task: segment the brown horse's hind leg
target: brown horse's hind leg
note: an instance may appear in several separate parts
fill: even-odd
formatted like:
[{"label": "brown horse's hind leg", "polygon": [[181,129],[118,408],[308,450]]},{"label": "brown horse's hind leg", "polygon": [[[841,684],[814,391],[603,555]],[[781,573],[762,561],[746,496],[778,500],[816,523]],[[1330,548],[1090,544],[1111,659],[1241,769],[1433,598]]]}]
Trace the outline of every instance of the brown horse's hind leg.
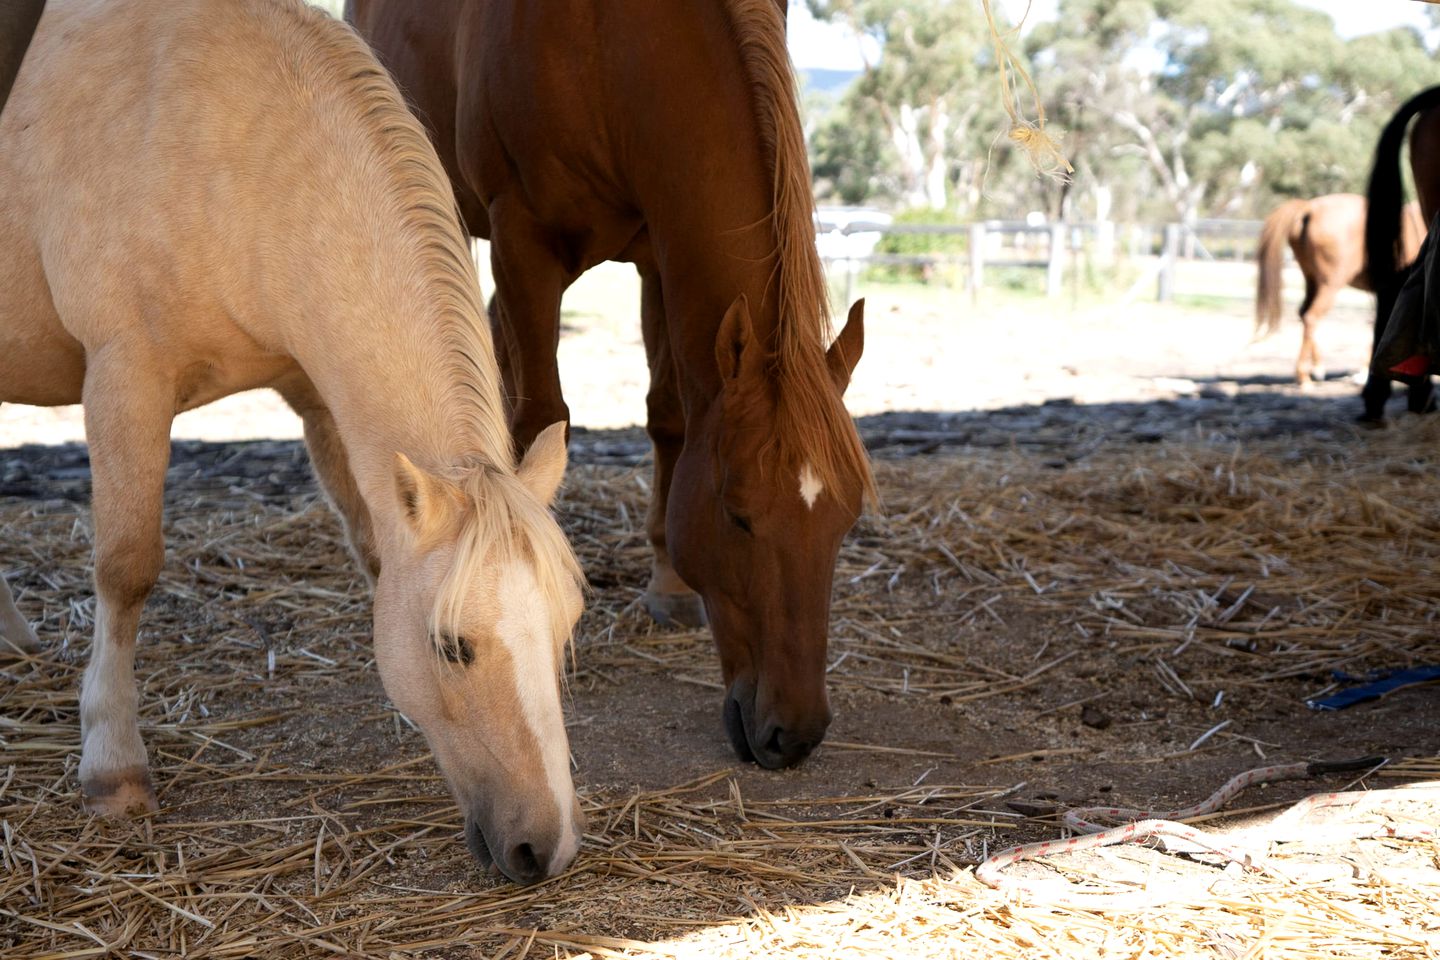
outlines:
[{"label": "brown horse's hind leg", "polygon": [[1313,330],[1310,311],[1316,299],[1318,288],[1316,281],[1306,272],[1305,277],[1305,295],[1300,308],[1299,313],[1302,324],[1302,341],[1296,363],[1296,380],[1302,387],[1308,385],[1310,381],[1311,358],[1314,348]]},{"label": "brown horse's hind leg", "polygon": [[378,578],[380,566],[370,514],[351,472],[347,455],[333,417],[307,376],[300,372],[277,385],[276,389],[303,421],[306,443],[319,483],[342,520],[352,552],[372,586]]},{"label": "brown horse's hind leg", "polygon": [[3,577],[0,575],[0,657],[9,652],[31,653],[39,649],[40,644],[33,630],[16,606],[11,592]]},{"label": "brown horse's hind leg", "polygon": [[654,450],[654,481],[647,519],[647,527],[653,551],[652,574],[645,596],[646,606],[653,618],[661,624],[698,627],[706,624],[703,604],[698,594],[687,586],[671,566],[666,543],[666,518],[669,488],[675,462],[683,446],[685,425],[664,311],[659,275],[652,267],[642,271],[642,325],[651,377],[647,401],[647,428]]},{"label": "brown horse's hind leg", "polygon": [[133,670],[136,639],[142,608],[157,579],[163,562],[162,508],[164,480],[169,457],[169,433],[175,405],[175,393],[168,376],[144,363],[113,352],[92,359],[86,374],[83,394],[86,429],[92,464],[96,595],[95,636],[80,696],[82,751],[79,773],[86,809],[99,815],[124,815],[158,809],[138,724],[138,697]]},{"label": "brown horse's hind leg", "polygon": [[1297,381],[1303,386],[1308,385],[1312,378],[1323,381],[1325,374],[1314,336],[1314,330],[1321,318],[1328,314],[1334,303],[1338,290],[1334,286],[1320,285],[1313,297],[1309,294],[1307,281],[1307,296],[1301,310],[1303,329],[1302,347],[1297,365]]},{"label": "brown horse's hind leg", "polygon": [[496,288],[491,317],[501,325],[499,340],[506,348],[507,392],[511,398],[511,432],[520,450],[527,449],[541,430],[559,421],[569,422],[569,412],[563,398],[557,362],[561,297],[569,280],[537,223],[519,205],[497,201],[489,210],[492,223],[491,256]]}]

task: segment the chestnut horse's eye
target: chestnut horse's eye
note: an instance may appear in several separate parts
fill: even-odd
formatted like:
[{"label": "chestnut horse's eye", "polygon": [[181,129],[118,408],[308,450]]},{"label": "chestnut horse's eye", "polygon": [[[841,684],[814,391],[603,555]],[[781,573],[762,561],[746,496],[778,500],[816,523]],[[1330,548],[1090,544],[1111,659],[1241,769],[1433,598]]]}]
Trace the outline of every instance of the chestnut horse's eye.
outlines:
[{"label": "chestnut horse's eye", "polygon": [[440,653],[447,661],[469,667],[473,663],[474,657],[473,647],[467,637],[461,636],[442,635],[436,638],[436,646]]},{"label": "chestnut horse's eye", "polygon": [[734,513],[726,512],[732,524],[747,534],[753,534],[750,520],[746,517]]}]

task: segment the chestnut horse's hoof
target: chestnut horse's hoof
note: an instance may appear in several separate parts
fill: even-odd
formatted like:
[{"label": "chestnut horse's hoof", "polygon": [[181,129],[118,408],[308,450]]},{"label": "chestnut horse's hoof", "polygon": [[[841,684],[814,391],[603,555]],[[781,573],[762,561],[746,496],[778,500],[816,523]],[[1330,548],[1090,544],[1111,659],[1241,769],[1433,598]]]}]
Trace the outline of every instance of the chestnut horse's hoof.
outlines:
[{"label": "chestnut horse's hoof", "polygon": [[140,816],[158,811],[159,805],[148,771],[141,768],[121,771],[113,774],[97,774],[82,780],[82,795],[86,813],[101,817],[124,818]]},{"label": "chestnut horse's hoof", "polygon": [[662,626],[688,628],[692,629],[704,627],[708,624],[703,602],[696,592],[674,593],[661,593],[648,589],[644,598],[646,608],[653,619]]}]

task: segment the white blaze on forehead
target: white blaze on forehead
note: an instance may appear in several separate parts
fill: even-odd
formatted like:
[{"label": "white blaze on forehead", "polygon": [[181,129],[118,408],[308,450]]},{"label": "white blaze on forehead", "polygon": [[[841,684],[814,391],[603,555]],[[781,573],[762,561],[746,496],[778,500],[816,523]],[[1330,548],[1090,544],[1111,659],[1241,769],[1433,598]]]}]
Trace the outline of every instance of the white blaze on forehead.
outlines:
[{"label": "white blaze on forehead", "polygon": [[799,476],[800,495],[808,507],[813,509],[816,500],[823,491],[823,485],[815,473],[811,465],[806,463],[801,470]]},{"label": "white blaze on forehead", "polygon": [[513,564],[500,579],[499,588],[501,615],[495,629],[511,658],[523,720],[539,747],[547,782],[558,809],[559,823],[570,823],[573,792],[569,763],[569,754],[558,683],[557,647],[548,634],[551,621],[543,593],[532,571],[523,564]]}]

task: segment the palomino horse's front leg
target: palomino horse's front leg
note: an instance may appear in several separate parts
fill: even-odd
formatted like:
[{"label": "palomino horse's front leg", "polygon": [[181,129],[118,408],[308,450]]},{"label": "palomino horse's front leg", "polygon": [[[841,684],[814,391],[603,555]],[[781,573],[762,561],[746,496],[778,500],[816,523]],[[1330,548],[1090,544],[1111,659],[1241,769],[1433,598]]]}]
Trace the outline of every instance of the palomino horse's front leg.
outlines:
[{"label": "palomino horse's front leg", "polygon": [[645,597],[647,609],[657,622],[688,627],[704,626],[706,622],[704,607],[699,595],[687,586],[674,570],[668,555],[666,535],[666,520],[669,490],[675,463],[683,447],[685,425],[668,329],[664,312],[660,278],[653,266],[641,269],[642,285],[642,326],[650,373],[650,387],[647,396],[647,429],[654,451],[654,480],[647,518],[647,528],[653,551],[652,573]]},{"label": "palomino horse's front leg", "polygon": [[124,815],[158,809],[138,724],[138,696],[133,669],[136,639],[142,608],[159,575],[163,561],[163,486],[169,458],[169,433],[175,405],[174,382],[160,370],[111,348],[90,357],[83,392],[86,431],[92,465],[96,603],[95,634],[80,696],[82,751],[79,772],[85,807],[99,815]]},{"label": "palomino horse's front leg", "polygon": [[356,484],[338,428],[329,410],[305,373],[296,373],[275,386],[289,406],[302,418],[307,448],[320,485],[341,517],[352,552],[373,587],[378,579],[380,564],[370,513]]},{"label": "palomino horse's front leg", "polygon": [[561,296],[570,281],[540,226],[522,205],[509,200],[498,200],[490,206],[492,266],[496,291],[490,309],[497,347],[505,351],[505,382],[510,401],[510,431],[520,451],[527,449],[541,430],[559,421],[569,422],[569,410],[563,398],[557,361]]},{"label": "palomino horse's front leg", "polygon": [[40,645],[38,639],[28,623],[16,606],[11,592],[3,577],[0,575],[0,656],[9,651],[32,652],[39,649]]}]

